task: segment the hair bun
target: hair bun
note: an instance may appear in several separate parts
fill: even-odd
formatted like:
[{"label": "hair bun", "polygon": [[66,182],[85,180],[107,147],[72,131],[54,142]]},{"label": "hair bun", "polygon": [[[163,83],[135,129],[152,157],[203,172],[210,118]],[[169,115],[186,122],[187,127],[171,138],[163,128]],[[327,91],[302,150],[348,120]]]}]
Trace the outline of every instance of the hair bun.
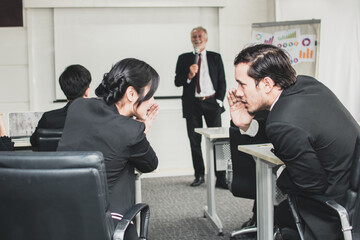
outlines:
[{"label": "hair bun", "polygon": [[[143,102],[151,98],[156,90],[158,86],[159,82],[159,77],[157,73],[151,66],[144,62],[140,60],[132,58],[126,58],[116,63],[106,75],[105,73],[102,82],[96,90],[95,92],[97,96],[101,97],[105,100],[108,105],[113,104],[119,101],[124,95],[128,87],[132,86],[135,90],[138,93],[139,97],[136,104],[138,106]],[[149,90],[145,95],[145,90],[147,86],[151,86]]]},{"label": "hair bun", "polygon": [[115,75],[113,75],[110,73],[105,73],[103,79],[101,83],[95,91],[96,95],[100,97],[103,97],[105,101],[109,104],[115,103],[116,102],[121,99],[121,98],[124,94],[128,86],[125,76],[123,73],[119,73]]}]

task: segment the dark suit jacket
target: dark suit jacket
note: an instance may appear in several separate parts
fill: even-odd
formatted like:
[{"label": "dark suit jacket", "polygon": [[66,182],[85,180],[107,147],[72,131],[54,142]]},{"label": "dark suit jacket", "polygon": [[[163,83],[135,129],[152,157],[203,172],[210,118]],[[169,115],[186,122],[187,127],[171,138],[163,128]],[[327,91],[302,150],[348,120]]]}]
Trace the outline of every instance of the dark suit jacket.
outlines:
[{"label": "dark suit jacket", "polygon": [[330,90],[320,82],[313,78],[299,75],[294,85],[283,91],[278,101],[274,106],[268,117],[266,128],[266,133],[270,140],[274,146],[276,155],[285,163],[286,169],[281,175],[278,181],[279,185],[288,186],[287,179],[281,179],[287,175],[291,180],[293,190],[302,192],[306,194],[317,194],[339,199],[349,187],[349,176],[356,139],[359,132],[359,127],[356,121],[347,110]]},{"label": "dark suit jacket", "polygon": [[12,142],[11,138],[7,136],[3,136],[1,137],[0,138],[0,151],[13,151],[14,147],[14,142]]},{"label": "dark suit jacket", "polygon": [[144,123],[135,120],[129,117],[120,115],[115,105],[107,105],[103,100],[92,98],[77,98],[71,105],[68,110],[67,118],[61,139],[59,143],[57,151],[100,151],[104,155],[109,193],[110,211],[123,214],[134,204],[135,198],[135,180],[134,167],[143,173],[152,171],[157,168],[158,160],[156,155],[146,138],[144,131],[145,127]]},{"label": "dark suit jacket", "polygon": [[37,126],[34,132],[30,138],[31,145],[34,147],[37,147],[38,130],[41,129],[63,129],[64,127],[65,122],[68,108],[71,102],[69,102],[62,108],[50,111],[44,113],[39,121]]},{"label": "dark suit jacket", "polygon": [[[340,202],[345,192],[349,188],[350,178],[350,169],[357,136],[360,131],[358,124],[351,115],[332,92],[320,82],[313,78],[306,76],[298,76],[295,84],[283,91],[280,97],[269,114],[266,127],[266,134],[274,146],[276,155],[285,163],[286,167],[277,180],[277,184],[283,191],[311,195],[315,195],[332,198]],[[305,223],[305,239],[337,239],[341,233],[338,218],[335,217],[335,213],[329,210],[324,205],[320,205],[313,201],[301,198],[297,203],[298,210]]]},{"label": "dark suit jacket", "polygon": [[[194,53],[190,52],[189,53],[185,53],[179,56],[176,67],[175,85],[178,87],[182,86],[183,88],[182,102],[183,116],[185,118],[192,115],[194,108],[196,80],[192,80],[189,84],[187,83],[189,68],[194,62],[195,57]],[[209,74],[215,90],[215,98],[223,101],[226,93],[226,85],[224,69],[222,59],[220,54],[210,51],[206,51],[207,60],[209,69]],[[193,79],[197,78],[195,76]]]}]

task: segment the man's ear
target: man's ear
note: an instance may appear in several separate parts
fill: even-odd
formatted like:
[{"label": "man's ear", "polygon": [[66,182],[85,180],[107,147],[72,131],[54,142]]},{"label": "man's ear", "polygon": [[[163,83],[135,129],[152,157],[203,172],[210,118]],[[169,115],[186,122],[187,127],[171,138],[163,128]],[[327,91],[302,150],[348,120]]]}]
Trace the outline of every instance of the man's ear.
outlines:
[{"label": "man's ear", "polygon": [[89,96],[89,94],[90,88],[88,87],[85,92],[83,96],[84,98],[88,98]]},{"label": "man's ear", "polygon": [[266,93],[267,93],[271,92],[274,86],[275,86],[275,82],[269,77],[264,77],[266,78],[262,79],[262,81],[264,85],[265,94]]}]

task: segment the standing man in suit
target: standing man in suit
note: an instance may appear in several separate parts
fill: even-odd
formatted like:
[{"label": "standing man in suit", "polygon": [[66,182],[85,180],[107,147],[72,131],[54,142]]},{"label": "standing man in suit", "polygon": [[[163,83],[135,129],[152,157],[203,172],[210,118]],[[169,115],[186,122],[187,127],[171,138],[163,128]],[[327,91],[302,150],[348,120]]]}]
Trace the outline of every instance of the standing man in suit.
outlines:
[{"label": "standing man in suit", "polygon": [[[248,119],[251,124],[254,113],[265,109],[270,110],[266,124],[266,134],[273,146],[275,154],[286,164],[277,180],[277,184],[283,191],[308,195],[318,195],[335,199],[340,201],[349,187],[350,169],[357,136],[360,131],[359,125],[337,98],[325,85],[310,76],[296,75],[295,69],[291,66],[289,56],[282,50],[272,45],[262,44],[249,47],[241,51],[235,59],[235,75],[238,86],[237,91],[231,90],[228,95],[231,117],[235,124],[241,119]],[[305,239],[342,239],[342,233],[338,217],[321,205],[310,201],[297,201],[300,216],[305,224]],[[283,201],[277,208],[275,214],[275,222],[280,229],[296,227],[287,202]]]},{"label": "standing man in suit", "polygon": [[79,97],[83,97],[87,98],[89,95],[89,88],[91,81],[91,74],[86,68],[81,65],[69,65],[64,71],[59,78],[59,84],[67,99],[67,104],[62,108],[50,111],[44,113],[39,121],[37,126],[35,130],[30,139],[32,147],[37,147],[38,129],[63,129],[64,127],[66,117],[68,108],[72,101],[73,100]]},{"label": "standing man in suit", "polygon": [[[179,56],[176,67],[175,85],[178,87],[183,87],[182,103],[183,111],[183,116],[186,120],[188,136],[190,141],[191,151],[195,175],[195,179],[190,186],[198,186],[204,183],[204,163],[201,148],[201,135],[194,132],[194,129],[203,127],[202,118],[204,116],[207,127],[221,127],[221,114],[224,110],[222,103],[226,93],[226,85],[224,69],[222,59],[220,54],[206,50],[206,45],[208,38],[206,29],[202,27],[196,27],[191,32],[191,41],[194,48],[194,52],[185,53]],[[217,176],[216,187],[227,188],[225,177],[225,171],[216,171],[215,175]]]}]

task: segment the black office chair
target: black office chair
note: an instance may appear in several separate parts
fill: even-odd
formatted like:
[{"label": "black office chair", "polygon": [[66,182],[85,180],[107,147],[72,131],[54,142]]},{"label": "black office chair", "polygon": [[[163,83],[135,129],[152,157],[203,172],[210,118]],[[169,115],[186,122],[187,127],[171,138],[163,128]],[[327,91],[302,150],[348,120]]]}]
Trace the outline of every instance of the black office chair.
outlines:
[{"label": "black office chair", "polygon": [[36,141],[37,141],[37,150],[40,151],[56,151],[57,147],[62,135],[63,129],[38,129],[38,137]]},{"label": "black office chair", "polygon": [[140,239],[145,240],[147,236],[147,231],[149,220],[149,207],[145,204],[138,204],[134,206],[126,213],[121,221],[115,226],[108,207],[108,195],[106,175],[103,155],[99,152],[1,152],[0,158],[0,239],[25,240],[62,240],[66,239],[87,240],[102,240],[123,239],[125,230],[137,214],[141,211],[141,223]]},{"label": "black office chair", "polygon": [[[230,190],[235,197],[238,197],[250,199],[256,199],[256,173],[255,162],[252,156],[248,154],[238,151],[238,145],[256,144],[267,143],[268,140],[265,134],[265,123],[268,115],[268,111],[262,111],[257,114],[255,118],[259,123],[259,130],[257,134],[253,137],[246,135],[242,135],[238,127],[236,127],[231,121],[231,125],[229,129],[230,146],[232,165],[232,171],[233,175],[232,180],[230,187]],[[249,227],[238,230],[231,233],[231,237],[234,237],[238,235],[243,234],[252,233],[257,231],[257,226],[253,227]]]},{"label": "black office chair", "polygon": [[[357,140],[353,157],[353,161],[351,169],[350,180],[350,188],[346,192],[343,199],[341,200],[342,206],[333,199],[327,199],[324,197],[315,196],[313,197],[296,194],[288,194],[288,200],[291,211],[294,217],[295,222],[300,236],[300,239],[304,240],[304,226],[299,215],[296,205],[297,205],[297,201],[301,201],[302,199],[307,198],[321,203],[328,207],[334,211],[338,214],[340,219],[343,235],[345,240],[360,239],[360,135],[359,133]],[[284,237],[286,240],[286,233]],[[286,231],[290,231],[287,228]]]}]

